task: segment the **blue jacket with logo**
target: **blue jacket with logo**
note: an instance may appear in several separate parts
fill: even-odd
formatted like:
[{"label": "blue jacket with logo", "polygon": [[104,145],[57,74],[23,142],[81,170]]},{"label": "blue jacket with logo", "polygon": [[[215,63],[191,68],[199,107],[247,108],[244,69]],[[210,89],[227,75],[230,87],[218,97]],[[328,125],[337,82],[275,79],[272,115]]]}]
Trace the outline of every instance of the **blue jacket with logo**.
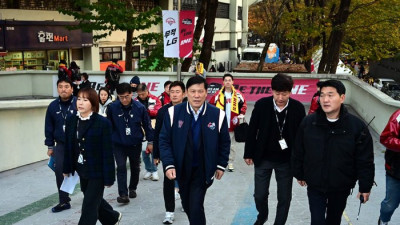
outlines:
[{"label": "blue jacket with logo", "polygon": [[[213,180],[215,172],[218,169],[224,171],[227,165],[230,151],[230,140],[225,112],[208,103],[205,103],[201,119],[202,145],[204,149],[202,150],[203,154],[206,179],[206,183],[211,184]],[[159,138],[159,146],[161,159],[165,170],[176,168],[177,181],[182,177],[182,173],[184,162],[184,156],[187,143],[186,143],[191,123],[192,117],[188,102],[183,103],[169,108],[164,118],[163,126]]]},{"label": "blue jacket with logo", "polygon": [[[109,105],[107,112],[107,118],[111,121],[113,129],[112,137],[113,143],[117,145],[130,147],[139,144],[143,141],[144,134],[142,128],[143,128],[146,134],[146,141],[152,142],[154,138],[154,131],[151,125],[151,122],[146,108],[139,102],[132,100],[131,104],[127,109],[123,106],[119,100],[116,100],[113,104]],[[130,128],[130,135],[127,135],[127,128]]]},{"label": "blue jacket with logo", "polygon": [[76,97],[71,96],[69,100],[65,102],[61,101],[60,97],[51,102],[48,107],[46,112],[45,123],[45,140],[44,145],[51,147],[55,145],[55,142],[65,143],[65,134],[63,126],[66,125],[66,120],[70,117],[76,115]]}]

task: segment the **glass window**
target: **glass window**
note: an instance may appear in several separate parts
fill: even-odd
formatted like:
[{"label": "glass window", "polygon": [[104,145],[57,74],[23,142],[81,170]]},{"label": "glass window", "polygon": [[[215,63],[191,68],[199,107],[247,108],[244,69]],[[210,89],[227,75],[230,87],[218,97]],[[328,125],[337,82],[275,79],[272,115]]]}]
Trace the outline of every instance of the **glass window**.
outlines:
[{"label": "glass window", "polygon": [[111,61],[112,59],[116,59],[121,60],[122,58],[122,47],[118,46],[113,46],[115,47],[100,47],[99,50],[99,55],[100,61]]}]

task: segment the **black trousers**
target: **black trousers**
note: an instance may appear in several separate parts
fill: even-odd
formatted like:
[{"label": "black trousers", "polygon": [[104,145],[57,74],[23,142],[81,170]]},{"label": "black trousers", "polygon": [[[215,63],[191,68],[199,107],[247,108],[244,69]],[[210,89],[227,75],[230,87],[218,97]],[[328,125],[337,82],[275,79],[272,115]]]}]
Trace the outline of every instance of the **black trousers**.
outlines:
[{"label": "black trousers", "polygon": [[322,192],[312,188],[308,186],[307,191],[309,202],[309,206],[311,214],[311,225],[341,225],[341,220],[342,214],[346,206],[347,199],[350,193],[350,189],[344,191]]},{"label": "black trousers", "polygon": [[129,190],[136,190],[139,181],[140,167],[140,157],[142,150],[142,144],[139,144],[133,147],[125,147],[114,145],[114,156],[117,166],[117,173],[118,191],[120,196],[128,196],[127,177],[127,165],[126,167],[127,158],[129,158],[131,175],[130,180],[129,186]]},{"label": "black trousers", "polygon": [[60,188],[63,182],[64,178],[63,174],[63,170],[64,154],[65,148],[64,144],[60,143],[57,143],[53,148],[53,155],[55,162],[55,173],[57,186],[59,197],[59,203],[62,204],[70,202],[71,200],[68,193],[60,190]]},{"label": "black trousers", "polygon": [[163,190],[163,194],[165,206],[166,211],[169,212],[174,212],[175,208],[175,180],[171,180],[166,176],[165,175],[165,169],[163,169],[164,173]]},{"label": "black trousers", "polygon": [[103,198],[104,188],[104,183],[102,179],[90,179],[80,178],[81,189],[84,195],[82,207],[82,211],[81,216],[79,221],[79,225],[95,225],[98,219],[103,225],[111,225],[115,224],[118,220],[119,214],[117,211],[113,210],[112,206],[107,203]]},{"label": "black trousers", "polygon": [[204,209],[204,201],[206,192],[209,185],[206,185],[205,180],[205,175],[203,170],[198,167],[194,167],[191,174],[190,179],[182,180],[179,181],[180,189],[180,193],[183,207],[189,219],[190,225],[205,225],[206,221]]},{"label": "black trousers", "polygon": [[291,201],[292,193],[292,187],[293,179],[289,162],[281,163],[272,162],[264,160],[259,165],[255,166],[255,173],[254,178],[255,186],[254,197],[256,206],[258,213],[257,220],[263,223],[267,221],[269,212],[268,205],[268,201],[270,180],[272,175],[272,171],[275,170],[275,177],[277,184],[277,196],[278,202],[276,210],[276,215],[274,225],[284,225],[287,219]]}]

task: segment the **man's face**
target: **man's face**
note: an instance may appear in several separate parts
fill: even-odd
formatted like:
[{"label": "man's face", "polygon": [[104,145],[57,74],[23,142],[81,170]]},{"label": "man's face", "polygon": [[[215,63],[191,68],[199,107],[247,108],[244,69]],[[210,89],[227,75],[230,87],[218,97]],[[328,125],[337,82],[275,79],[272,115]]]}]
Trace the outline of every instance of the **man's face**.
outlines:
[{"label": "man's face", "polygon": [[170,94],[169,93],[171,101],[173,105],[174,105],[178,104],[182,102],[185,94],[181,88],[180,86],[175,86],[173,87],[169,90]]},{"label": "man's face", "polygon": [[71,97],[69,96],[71,96],[73,92],[73,88],[71,86],[68,82],[61,82],[57,85],[57,89],[58,93],[62,100],[63,99],[67,99]]},{"label": "man's face", "polygon": [[146,100],[149,94],[149,92],[147,91],[138,91],[140,90],[137,91],[138,97],[139,98],[142,100]]},{"label": "man's face", "polygon": [[130,86],[133,87],[137,87],[137,84],[133,83],[131,83]]},{"label": "man's face", "polygon": [[207,91],[205,88],[204,83],[200,83],[202,84],[195,84],[191,86],[187,89],[187,95],[189,104],[196,110],[198,110],[204,103],[206,99],[207,95]]},{"label": "man's face", "polygon": [[273,96],[273,100],[274,98],[275,104],[279,107],[284,107],[287,103],[291,94],[291,92],[289,91],[280,91],[272,90]]},{"label": "man's face", "polygon": [[122,105],[127,106],[130,104],[131,104],[132,98],[132,93],[126,92],[126,93],[119,95],[118,93],[118,97],[122,104]]},{"label": "man's face", "polygon": [[328,116],[333,115],[337,115],[335,114],[340,112],[340,110],[341,106],[345,99],[345,95],[344,94],[340,95],[334,87],[324,87],[321,89],[320,98],[320,102],[322,109],[327,115]]},{"label": "man's face", "polygon": [[231,77],[228,76],[224,78],[223,83],[224,87],[227,88],[231,88],[234,82],[233,81]]},{"label": "man's face", "polygon": [[170,88],[169,90],[170,84],[168,84],[165,88],[164,86],[164,90],[169,96],[170,94]]}]

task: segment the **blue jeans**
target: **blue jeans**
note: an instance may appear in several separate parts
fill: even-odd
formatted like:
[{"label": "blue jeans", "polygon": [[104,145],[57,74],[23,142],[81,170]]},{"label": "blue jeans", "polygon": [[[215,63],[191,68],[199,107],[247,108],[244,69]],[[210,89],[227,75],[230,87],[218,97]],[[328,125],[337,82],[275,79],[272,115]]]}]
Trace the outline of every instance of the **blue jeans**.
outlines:
[{"label": "blue jeans", "polygon": [[381,205],[380,214],[380,218],[382,222],[389,222],[394,212],[399,205],[400,201],[400,180],[394,178],[388,175],[386,175],[386,196],[384,200],[382,201]]},{"label": "blue jeans", "polygon": [[145,151],[142,151],[142,158],[145,165],[145,169],[147,172],[151,172],[152,173],[157,171],[157,167],[154,163],[153,155],[152,153],[148,154],[147,155]]}]

